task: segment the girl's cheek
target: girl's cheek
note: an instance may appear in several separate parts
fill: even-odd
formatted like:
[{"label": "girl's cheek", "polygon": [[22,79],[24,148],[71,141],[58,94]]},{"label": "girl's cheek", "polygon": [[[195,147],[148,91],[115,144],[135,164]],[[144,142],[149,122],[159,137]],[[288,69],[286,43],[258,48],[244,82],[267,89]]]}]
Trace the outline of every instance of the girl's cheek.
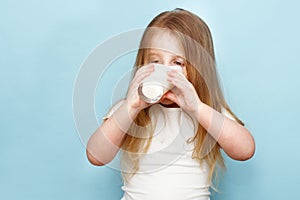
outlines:
[{"label": "girl's cheek", "polygon": [[187,72],[186,67],[183,67],[183,73],[186,78],[187,78]]}]

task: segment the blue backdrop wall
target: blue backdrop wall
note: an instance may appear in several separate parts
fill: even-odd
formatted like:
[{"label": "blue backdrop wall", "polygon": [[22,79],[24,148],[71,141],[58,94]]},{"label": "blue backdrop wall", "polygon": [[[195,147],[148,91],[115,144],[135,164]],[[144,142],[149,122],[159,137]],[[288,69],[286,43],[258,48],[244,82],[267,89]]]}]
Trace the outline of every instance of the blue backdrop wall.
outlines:
[{"label": "blue backdrop wall", "polygon": [[[0,4],[0,89],[1,93],[0,104],[0,199],[95,199],[116,200],[122,197],[120,172],[109,167],[93,167],[85,158],[85,148],[79,137],[73,120],[72,107],[72,94],[75,79],[82,63],[96,46],[110,37],[129,30],[145,27],[153,17],[163,11],[180,7],[191,11],[203,18],[211,29],[213,35],[218,65],[227,100],[235,112],[245,123],[256,139],[257,148],[255,156],[247,162],[239,162],[226,158],[227,171],[220,183],[220,193],[213,195],[212,199],[230,200],[235,199],[297,199],[300,181],[298,145],[300,141],[299,117],[300,87],[298,54],[300,50],[300,30],[298,20],[300,16],[298,9],[300,5],[296,0],[278,1],[279,0],[228,1],[205,0],[199,1],[162,0],[143,1],[139,0],[115,1],[88,0],[84,1],[44,1],[30,0],[26,1],[2,0]],[[102,99],[100,93],[105,90],[98,86],[95,105],[98,117],[104,115],[110,104],[108,99]],[[131,68],[133,60],[130,56],[121,63]],[[106,84],[105,91],[111,91],[110,86]],[[113,73],[106,78],[115,77]]]}]

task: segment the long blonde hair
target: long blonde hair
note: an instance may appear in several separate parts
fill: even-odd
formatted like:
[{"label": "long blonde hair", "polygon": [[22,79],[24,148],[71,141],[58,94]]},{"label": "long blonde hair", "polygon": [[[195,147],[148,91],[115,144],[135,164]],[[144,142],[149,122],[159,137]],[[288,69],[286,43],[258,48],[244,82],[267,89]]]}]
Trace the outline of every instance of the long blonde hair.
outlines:
[{"label": "long blonde hair", "polygon": [[[137,55],[135,65],[135,71],[141,66],[147,64],[147,55],[150,48],[146,48],[152,35],[150,28],[159,28],[170,31],[176,36],[181,43],[185,53],[185,57],[187,64],[186,68],[188,80],[193,84],[201,101],[220,112],[222,107],[228,111],[240,124],[244,125],[231,110],[226,102],[219,84],[215,62],[215,57],[212,38],[209,28],[202,19],[190,12],[182,9],[177,9],[161,13],[152,20],[145,31]],[[130,162],[132,171],[129,173],[122,171],[124,181],[128,181],[139,169],[139,163],[140,153],[146,153],[151,143],[152,136],[154,131],[149,114],[149,107],[140,112],[135,120],[135,125],[129,129],[130,134],[126,134],[122,147],[124,151],[121,164],[128,167]],[[205,160],[209,167],[209,173],[208,178],[210,183],[217,173],[216,166],[225,169],[224,161],[220,151],[220,147],[217,142],[207,154],[205,147],[204,140],[208,135],[207,131],[199,124],[195,135],[187,142],[193,142],[194,146],[192,158],[198,160],[200,164]],[[144,136],[148,134],[149,137],[139,137],[142,135]],[[137,127],[148,127],[143,129]]]}]

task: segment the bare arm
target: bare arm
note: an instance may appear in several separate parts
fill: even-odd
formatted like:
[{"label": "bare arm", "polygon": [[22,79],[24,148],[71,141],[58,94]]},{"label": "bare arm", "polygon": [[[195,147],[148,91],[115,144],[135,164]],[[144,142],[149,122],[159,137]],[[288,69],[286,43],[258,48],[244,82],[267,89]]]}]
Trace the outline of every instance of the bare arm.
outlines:
[{"label": "bare arm", "polygon": [[246,128],[235,121],[230,119],[212,108],[201,101],[193,85],[187,79],[183,74],[176,71],[177,70],[172,70],[169,74],[168,80],[176,86],[171,92],[167,94],[167,98],[178,104],[182,109],[196,117],[197,120],[219,144],[228,156],[236,160],[246,160],[252,157],[254,153],[255,149],[255,143],[253,138],[250,132]]},{"label": "bare arm", "polygon": [[154,70],[153,64],[149,64],[139,69],[136,73],[131,83],[128,91],[126,100],[122,102],[124,103],[113,113],[113,115],[106,120],[102,124],[93,134],[90,138],[87,145],[86,152],[89,161],[94,165],[100,166],[109,163],[115,156],[118,152],[123,143],[126,132],[129,128],[133,121],[137,116],[139,112],[150,105],[140,99],[138,94],[137,89],[140,83],[143,79],[151,74]]},{"label": "bare arm", "polygon": [[129,107],[125,100],[120,107],[113,113],[113,115],[103,122],[101,126],[96,130],[90,138],[87,145],[86,152],[89,161],[94,165],[101,166],[106,164],[110,162],[115,156],[118,152],[121,146],[127,130],[128,130],[133,120],[137,115],[139,111],[135,111]]},{"label": "bare arm", "polygon": [[237,122],[226,117],[209,106],[203,103],[199,103],[201,104],[199,111],[196,115],[199,122],[214,138],[220,145],[227,155],[236,160],[245,160],[249,159],[254,155],[255,149],[255,143],[254,139],[249,131],[245,127],[241,125]]}]

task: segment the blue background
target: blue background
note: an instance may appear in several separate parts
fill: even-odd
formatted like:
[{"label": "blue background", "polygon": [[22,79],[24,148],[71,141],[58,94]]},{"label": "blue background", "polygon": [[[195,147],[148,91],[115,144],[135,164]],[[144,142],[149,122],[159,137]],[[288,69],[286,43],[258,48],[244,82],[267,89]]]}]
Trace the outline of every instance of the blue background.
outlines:
[{"label": "blue background", "polygon": [[[81,64],[97,45],[113,35],[136,28],[145,27],[153,17],[163,11],[181,7],[194,12],[206,21],[212,31],[219,70],[228,102],[236,113],[245,123],[256,139],[257,148],[255,156],[250,161],[240,162],[226,158],[227,171],[220,183],[220,193],[213,195],[212,199],[230,200],[235,199],[297,199],[300,180],[298,147],[300,140],[299,117],[300,87],[299,51],[299,2],[290,0],[284,1],[273,0],[233,1],[200,0],[190,1],[168,0],[136,1],[98,1],[94,0],[78,1],[46,1],[30,0],[26,1],[2,0],[0,4],[0,89],[1,93],[0,104],[0,199],[102,199],[113,200],[122,197],[120,172],[107,167],[95,167],[89,164],[85,156],[85,148],[77,134],[72,113],[72,99],[73,85]],[[99,115],[103,115],[110,103],[107,99],[103,100],[97,95],[96,107]],[[131,68],[132,63],[128,62],[123,64]]]}]

